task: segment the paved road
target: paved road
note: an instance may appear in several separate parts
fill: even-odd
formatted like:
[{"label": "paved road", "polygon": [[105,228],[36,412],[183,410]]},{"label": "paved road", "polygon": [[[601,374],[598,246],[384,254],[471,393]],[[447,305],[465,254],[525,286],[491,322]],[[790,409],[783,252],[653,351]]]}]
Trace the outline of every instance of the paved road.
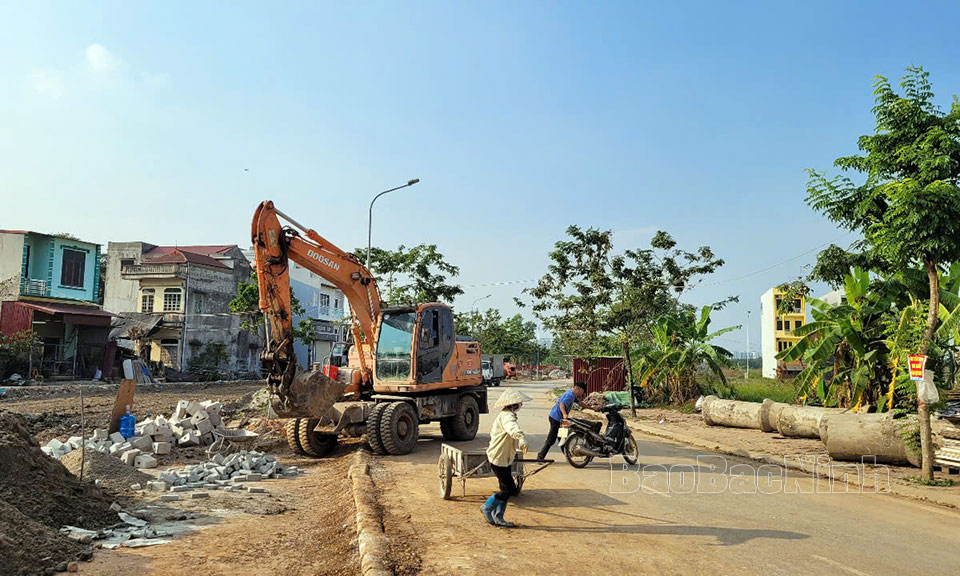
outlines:
[{"label": "paved road", "polygon": [[[381,460],[392,477],[386,489],[390,506],[399,506],[407,514],[424,550],[424,573],[583,574],[617,573],[682,574],[838,574],[855,575],[960,573],[960,513],[883,494],[811,493],[817,485],[823,491],[830,485],[791,472],[784,482],[782,469],[735,458],[724,460],[718,455],[649,436],[640,436],[640,466],[624,471],[622,459],[596,461],[582,471],[569,467],[555,447],[550,454],[559,462],[529,480],[524,492],[508,510],[508,516],[524,527],[511,531],[489,527],[482,520],[477,506],[496,488],[493,478],[469,481],[463,498],[455,482],[453,500],[442,501],[436,493],[436,463],[442,442],[437,425],[425,426],[417,451],[409,456]],[[536,399],[521,410],[520,421],[535,451],[546,436],[550,383],[520,383],[515,386]],[[484,416],[477,440],[457,447],[481,450],[486,444],[491,417]],[[491,389],[491,406],[499,390]]]}]

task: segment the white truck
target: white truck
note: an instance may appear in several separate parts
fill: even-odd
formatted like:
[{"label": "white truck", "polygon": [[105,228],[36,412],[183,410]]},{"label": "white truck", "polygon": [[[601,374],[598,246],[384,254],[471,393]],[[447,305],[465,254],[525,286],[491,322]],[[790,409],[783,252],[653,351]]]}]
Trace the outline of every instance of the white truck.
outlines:
[{"label": "white truck", "polygon": [[499,386],[501,382],[505,377],[504,360],[504,355],[500,354],[481,354],[481,366],[483,382],[486,386]]}]

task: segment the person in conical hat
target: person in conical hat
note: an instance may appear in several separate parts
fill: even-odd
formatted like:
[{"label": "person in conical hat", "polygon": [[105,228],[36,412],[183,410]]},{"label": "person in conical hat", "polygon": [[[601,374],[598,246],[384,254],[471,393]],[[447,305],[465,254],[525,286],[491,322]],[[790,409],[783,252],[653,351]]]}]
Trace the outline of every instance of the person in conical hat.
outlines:
[{"label": "person in conical hat", "polygon": [[488,498],[481,509],[487,522],[495,526],[514,527],[513,523],[503,520],[508,499],[517,493],[517,487],[512,474],[512,465],[518,449],[526,453],[528,446],[524,434],[518,423],[517,412],[525,401],[529,401],[530,397],[514,389],[507,389],[502,393],[494,404],[494,408],[499,410],[491,428],[489,445],[486,451],[487,457],[499,482],[499,491]]}]

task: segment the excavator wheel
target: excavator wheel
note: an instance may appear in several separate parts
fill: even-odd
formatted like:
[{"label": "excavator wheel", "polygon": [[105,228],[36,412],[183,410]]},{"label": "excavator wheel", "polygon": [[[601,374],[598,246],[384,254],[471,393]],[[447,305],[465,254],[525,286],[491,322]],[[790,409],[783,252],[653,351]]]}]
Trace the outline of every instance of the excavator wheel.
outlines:
[{"label": "excavator wheel", "polygon": [[465,395],[460,398],[457,414],[452,417],[452,428],[454,436],[457,440],[466,441],[474,439],[477,433],[479,425],[479,406],[475,397],[469,395]]},{"label": "excavator wheel", "polygon": [[401,401],[389,403],[384,410],[380,422],[380,437],[385,450],[392,455],[401,455],[410,453],[414,450],[419,436],[419,419],[415,409],[410,403]]},{"label": "excavator wheel", "polygon": [[456,417],[446,417],[440,419],[440,427],[442,435],[445,440],[449,440],[454,441],[459,439],[456,435],[453,422]]},{"label": "excavator wheel", "polygon": [[299,443],[306,454],[316,457],[325,457],[333,450],[337,443],[337,435],[330,434],[319,433],[313,430],[319,422],[319,419],[299,419],[298,432]]},{"label": "excavator wheel", "polygon": [[367,442],[373,454],[382,455],[388,454],[382,442],[380,431],[381,416],[382,416],[384,409],[388,406],[387,402],[374,405],[367,418],[365,434]]},{"label": "excavator wheel", "polygon": [[300,443],[298,431],[298,425],[299,419],[287,419],[284,425],[284,432],[289,448],[296,454],[301,455],[305,455],[306,453]]}]

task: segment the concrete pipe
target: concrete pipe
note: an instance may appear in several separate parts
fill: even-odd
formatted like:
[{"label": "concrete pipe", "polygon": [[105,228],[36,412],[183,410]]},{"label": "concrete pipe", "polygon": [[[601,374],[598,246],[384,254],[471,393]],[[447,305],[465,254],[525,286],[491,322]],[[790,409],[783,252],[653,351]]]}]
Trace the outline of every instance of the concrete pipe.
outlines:
[{"label": "concrete pipe", "polygon": [[786,437],[803,438],[820,438],[820,428],[821,420],[825,414],[839,413],[841,409],[807,406],[787,406],[778,411],[775,425],[780,434]]},{"label": "concrete pipe", "polygon": [[745,402],[721,399],[712,395],[706,397],[701,405],[705,423],[709,425],[756,429],[761,429],[761,403]]},{"label": "concrete pipe", "polygon": [[870,462],[874,458],[877,463],[908,465],[920,467],[920,456],[906,446],[902,436],[901,428],[913,429],[917,427],[917,417],[913,415],[894,421],[892,413],[875,414],[856,414],[847,412],[826,414],[821,421],[821,437],[830,457],[835,460],[862,462],[865,457]]},{"label": "concrete pipe", "polygon": [[779,414],[782,409],[790,407],[790,404],[776,402],[768,398],[763,401],[761,409],[761,429],[765,432],[772,432],[777,431],[777,423],[779,419]]}]

